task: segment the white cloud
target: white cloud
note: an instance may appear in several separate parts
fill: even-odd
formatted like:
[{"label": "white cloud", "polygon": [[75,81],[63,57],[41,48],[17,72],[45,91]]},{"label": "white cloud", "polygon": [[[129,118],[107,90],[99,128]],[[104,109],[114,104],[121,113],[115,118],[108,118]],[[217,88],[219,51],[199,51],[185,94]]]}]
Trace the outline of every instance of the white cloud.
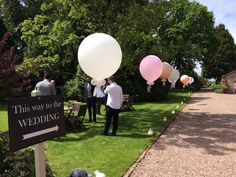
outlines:
[{"label": "white cloud", "polygon": [[234,42],[236,43],[236,1],[234,0],[195,0],[198,2],[208,7],[208,10],[213,12],[215,16],[215,24],[217,25],[221,23],[223,23],[229,31],[234,38]]}]

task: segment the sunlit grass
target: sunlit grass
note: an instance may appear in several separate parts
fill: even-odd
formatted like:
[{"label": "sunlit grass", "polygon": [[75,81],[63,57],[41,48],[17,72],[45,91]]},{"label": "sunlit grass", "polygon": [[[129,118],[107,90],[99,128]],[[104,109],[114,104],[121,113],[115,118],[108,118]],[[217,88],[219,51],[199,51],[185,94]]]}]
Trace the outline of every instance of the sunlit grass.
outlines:
[{"label": "sunlit grass", "polygon": [[[93,171],[98,170],[106,174],[107,177],[119,177],[131,166],[146,147],[150,144],[157,134],[158,132],[162,131],[166,124],[166,122],[162,120],[165,116],[170,120],[172,116],[172,110],[177,110],[177,104],[180,110],[183,105],[179,103],[183,101],[189,96],[188,93],[170,93],[168,100],[162,102],[142,103],[135,104],[135,111],[127,112],[122,112],[120,115],[118,135],[117,137],[109,136],[104,136],[100,135],[103,130],[104,122],[104,115],[98,117],[98,120],[96,124],[90,123],[85,123],[86,131],[82,131],[75,130],[66,132],[66,135],[46,142],[48,146],[46,151],[46,155],[52,168],[55,172],[57,177],[65,177],[69,172],[75,168],[81,167],[90,173],[93,173]],[[6,107],[2,106],[0,111],[0,130],[7,130],[7,116]],[[148,136],[147,132],[150,127],[154,130],[154,136]]]}]

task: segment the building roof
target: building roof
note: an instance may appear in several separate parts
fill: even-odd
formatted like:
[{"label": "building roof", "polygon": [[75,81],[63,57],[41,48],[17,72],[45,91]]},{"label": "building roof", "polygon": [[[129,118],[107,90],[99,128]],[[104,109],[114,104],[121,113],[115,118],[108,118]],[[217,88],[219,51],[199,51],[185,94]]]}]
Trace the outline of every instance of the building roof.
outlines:
[{"label": "building roof", "polygon": [[236,73],[236,70],[234,70],[222,76],[227,76],[233,74],[231,73]]}]

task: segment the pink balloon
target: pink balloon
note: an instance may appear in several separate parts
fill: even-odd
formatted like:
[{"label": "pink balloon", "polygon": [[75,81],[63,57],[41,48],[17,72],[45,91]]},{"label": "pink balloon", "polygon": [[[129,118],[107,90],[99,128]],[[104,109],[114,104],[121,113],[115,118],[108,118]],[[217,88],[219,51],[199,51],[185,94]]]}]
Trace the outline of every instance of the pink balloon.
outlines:
[{"label": "pink balloon", "polygon": [[139,68],[140,72],[142,76],[147,82],[148,85],[153,85],[155,80],[157,80],[160,76],[162,72],[163,68],[163,64],[159,57],[152,55],[147,55],[141,62]]},{"label": "pink balloon", "polygon": [[160,78],[165,81],[171,74],[172,72],[172,67],[169,63],[165,62],[163,62],[163,70],[161,75]]},{"label": "pink balloon", "polygon": [[189,84],[192,84],[194,82],[194,78],[193,77],[189,77]]},{"label": "pink balloon", "polygon": [[180,81],[181,81],[183,85],[188,85],[190,81],[190,77],[187,75],[182,75],[180,79]]}]

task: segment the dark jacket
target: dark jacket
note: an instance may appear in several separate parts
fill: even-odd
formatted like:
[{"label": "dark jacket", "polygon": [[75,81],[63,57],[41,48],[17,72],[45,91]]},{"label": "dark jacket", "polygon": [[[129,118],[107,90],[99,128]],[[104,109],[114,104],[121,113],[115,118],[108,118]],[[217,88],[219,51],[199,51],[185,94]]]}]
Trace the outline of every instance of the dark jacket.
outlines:
[{"label": "dark jacket", "polygon": [[[84,84],[83,91],[83,96],[85,100],[88,98],[92,98],[93,97],[93,93],[95,88],[95,86],[91,84],[91,83],[86,81]],[[90,86],[90,94],[89,91],[87,88],[87,84],[91,85]]]}]

